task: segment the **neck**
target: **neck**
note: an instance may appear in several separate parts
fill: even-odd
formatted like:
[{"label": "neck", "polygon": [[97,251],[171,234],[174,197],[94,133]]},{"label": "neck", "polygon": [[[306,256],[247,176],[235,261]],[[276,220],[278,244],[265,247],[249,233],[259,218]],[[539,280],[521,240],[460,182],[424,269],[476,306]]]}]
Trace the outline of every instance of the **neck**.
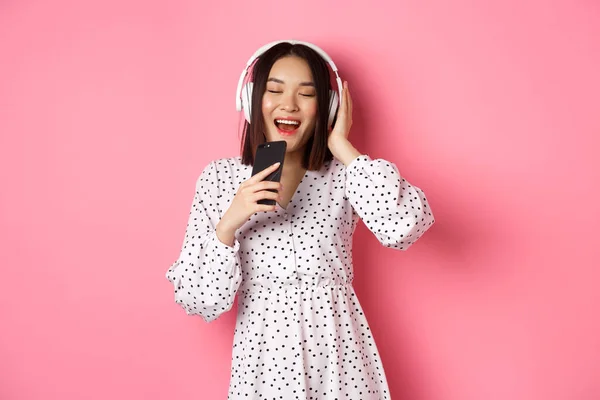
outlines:
[{"label": "neck", "polygon": [[304,149],[302,149],[298,151],[288,152],[285,156],[284,169],[302,169],[302,161]]}]

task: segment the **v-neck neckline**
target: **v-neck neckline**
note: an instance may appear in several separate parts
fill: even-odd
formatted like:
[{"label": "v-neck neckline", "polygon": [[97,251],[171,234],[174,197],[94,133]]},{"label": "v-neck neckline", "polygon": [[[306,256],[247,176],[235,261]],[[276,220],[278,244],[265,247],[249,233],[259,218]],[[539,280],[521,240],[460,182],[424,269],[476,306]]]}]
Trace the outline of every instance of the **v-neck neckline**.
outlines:
[{"label": "v-neck neckline", "polygon": [[276,200],[276,205],[278,206],[280,210],[287,213],[289,208],[293,202],[294,199],[297,195],[301,186],[307,177],[309,173],[309,169],[306,169],[304,174],[298,184],[288,203],[285,208],[277,201]]}]

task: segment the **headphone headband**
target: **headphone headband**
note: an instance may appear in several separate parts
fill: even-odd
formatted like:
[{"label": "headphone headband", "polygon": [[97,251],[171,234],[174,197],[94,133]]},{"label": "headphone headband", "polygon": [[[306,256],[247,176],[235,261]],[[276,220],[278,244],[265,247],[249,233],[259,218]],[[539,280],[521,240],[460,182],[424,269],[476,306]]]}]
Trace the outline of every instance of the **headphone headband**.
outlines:
[{"label": "headphone headband", "polygon": [[342,99],[343,86],[338,73],[337,67],[333,61],[326,52],[314,44],[302,41],[292,40],[282,40],[269,43],[259,48],[249,59],[240,77],[237,88],[236,97],[236,111],[242,111],[242,101],[241,94],[244,80],[250,67],[257,58],[272,47],[280,43],[289,43],[293,45],[298,44],[304,45],[312,49],[320,55],[330,66],[336,77],[336,81],[340,100]]}]

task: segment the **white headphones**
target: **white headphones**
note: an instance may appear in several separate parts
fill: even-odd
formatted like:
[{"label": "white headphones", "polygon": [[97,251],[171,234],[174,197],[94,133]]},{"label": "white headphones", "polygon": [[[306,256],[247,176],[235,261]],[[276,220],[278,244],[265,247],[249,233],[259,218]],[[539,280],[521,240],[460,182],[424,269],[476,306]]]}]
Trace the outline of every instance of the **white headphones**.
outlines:
[{"label": "white headphones", "polygon": [[256,51],[248,61],[245,68],[240,77],[237,88],[236,99],[236,110],[239,111],[243,110],[246,119],[250,124],[251,118],[251,100],[252,96],[253,82],[243,83],[249,68],[257,58],[269,49],[277,44],[281,43],[302,44],[314,50],[328,63],[335,74],[339,93],[330,88],[329,103],[328,127],[331,127],[341,98],[343,88],[341,79],[338,73],[337,67],[333,61],[322,49],[315,45],[307,42],[292,40],[283,40],[269,43],[263,46]]}]

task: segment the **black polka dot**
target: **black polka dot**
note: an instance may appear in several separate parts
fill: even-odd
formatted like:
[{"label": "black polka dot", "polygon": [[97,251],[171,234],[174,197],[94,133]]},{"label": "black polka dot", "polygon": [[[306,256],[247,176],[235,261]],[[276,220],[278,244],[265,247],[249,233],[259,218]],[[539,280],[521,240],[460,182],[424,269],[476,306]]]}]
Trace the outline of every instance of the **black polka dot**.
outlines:
[{"label": "black polka dot", "polygon": [[216,236],[215,227],[227,210],[241,183],[250,178],[251,167],[243,165],[240,157],[214,160],[204,169],[198,180],[183,244],[178,260],[169,269],[166,276],[174,284],[176,302],[190,315],[199,315],[208,323],[230,310],[237,295],[238,309],[232,355],[231,376],[228,399],[390,399],[387,380],[375,342],[353,287],[352,236],[358,221],[362,220],[383,246],[406,251],[435,221],[422,190],[408,183],[391,162],[362,155],[346,167],[337,160],[327,161],[320,171],[307,171],[286,208],[278,206],[276,211],[256,213],[237,231],[233,247],[223,244]]}]

